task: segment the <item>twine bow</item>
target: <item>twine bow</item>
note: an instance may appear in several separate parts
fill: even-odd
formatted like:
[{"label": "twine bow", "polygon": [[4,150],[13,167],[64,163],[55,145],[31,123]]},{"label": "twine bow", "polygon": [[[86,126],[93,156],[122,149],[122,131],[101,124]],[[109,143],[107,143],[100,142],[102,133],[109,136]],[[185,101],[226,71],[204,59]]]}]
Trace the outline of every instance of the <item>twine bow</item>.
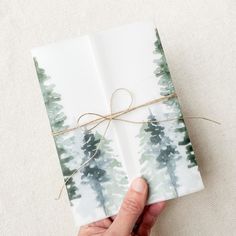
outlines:
[{"label": "twine bow", "polygon": [[[119,118],[123,115],[144,107],[159,103],[163,101],[171,99],[177,97],[176,93],[171,94],[166,96],[151,100],[145,103],[136,106],[132,106],[133,104],[133,96],[130,90],[123,88],[117,88],[112,94],[110,100],[110,113],[106,115],[102,115],[97,113],[89,112],[83,114],[78,117],[76,126],[56,132],[53,132],[53,136],[59,136],[73,131],[85,127],[88,131],[92,130],[104,122],[108,121],[100,140],[97,146],[93,155],[86,161],[79,166],[65,181],[63,185],[60,190],[59,194],[56,200],[59,200],[64,188],[68,182],[76,173],[87,165],[96,155],[106,135],[110,125],[113,119],[114,120],[134,124],[157,123],[172,121],[177,120],[183,120],[183,116],[163,120],[155,121],[145,120],[141,121],[137,121]],[[121,91],[124,91],[130,96],[130,101],[127,108],[123,110],[117,112],[113,112],[113,101],[116,94]],[[220,123],[214,120],[205,117],[195,116],[186,116],[185,119],[202,119],[220,125]],[[95,116],[98,117],[87,122],[80,124],[81,119],[86,116]],[[87,129],[88,126],[92,126],[91,128]]]}]

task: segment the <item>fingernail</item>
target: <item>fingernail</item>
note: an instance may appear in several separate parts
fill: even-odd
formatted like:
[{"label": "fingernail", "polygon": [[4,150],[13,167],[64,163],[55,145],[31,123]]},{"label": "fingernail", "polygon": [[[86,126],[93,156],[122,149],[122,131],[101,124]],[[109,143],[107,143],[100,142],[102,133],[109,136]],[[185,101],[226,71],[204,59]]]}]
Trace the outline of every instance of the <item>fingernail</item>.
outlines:
[{"label": "fingernail", "polygon": [[146,181],[145,183],[144,179],[140,178],[138,178],[134,180],[131,185],[131,188],[135,191],[140,193],[144,191],[146,187]]}]

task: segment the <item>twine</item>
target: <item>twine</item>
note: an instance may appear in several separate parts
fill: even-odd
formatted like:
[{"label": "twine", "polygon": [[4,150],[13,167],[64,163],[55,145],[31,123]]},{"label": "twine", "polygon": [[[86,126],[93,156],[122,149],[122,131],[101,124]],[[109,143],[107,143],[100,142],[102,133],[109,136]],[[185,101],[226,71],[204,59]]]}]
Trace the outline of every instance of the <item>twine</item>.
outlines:
[{"label": "twine", "polygon": [[[52,133],[54,137],[62,135],[76,130],[85,127],[93,125],[90,129],[85,129],[89,131],[92,130],[104,122],[108,121],[103,133],[93,155],[89,159],[83,163],[65,180],[63,185],[60,190],[59,194],[56,200],[59,200],[64,189],[69,180],[80,170],[86,166],[96,155],[106,135],[112,120],[114,120],[134,124],[157,123],[167,122],[176,120],[193,119],[200,119],[204,120],[220,125],[220,122],[205,117],[197,116],[186,116],[183,118],[182,116],[174,118],[167,119],[156,121],[145,120],[141,121],[137,121],[119,118],[119,117],[123,115],[144,107],[159,103],[173,98],[177,98],[176,93],[171,94],[160,98],[151,100],[147,102],[136,106],[132,106],[133,104],[133,96],[130,90],[123,88],[117,88],[112,94],[110,100],[110,113],[106,115],[102,115],[98,113],[88,112],[83,114],[78,117],[76,126]],[[116,94],[121,91],[125,91],[130,97],[130,102],[127,108],[123,110],[117,112],[113,112],[113,101]],[[79,124],[82,118],[90,115],[99,117],[86,122]]]}]

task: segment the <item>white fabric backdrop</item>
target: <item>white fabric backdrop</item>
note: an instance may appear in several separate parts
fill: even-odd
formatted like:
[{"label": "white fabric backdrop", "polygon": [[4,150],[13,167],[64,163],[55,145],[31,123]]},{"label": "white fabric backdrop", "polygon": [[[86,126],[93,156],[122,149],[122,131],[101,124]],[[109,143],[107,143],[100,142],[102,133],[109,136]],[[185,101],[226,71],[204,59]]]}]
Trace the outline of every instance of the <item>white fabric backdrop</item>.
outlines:
[{"label": "white fabric backdrop", "polygon": [[30,53],[31,48],[64,39],[139,20],[151,19],[155,17],[177,91],[179,95],[185,115],[199,115],[213,118],[222,122],[221,127],[198,120],[187,122],[191,137],[198,159],[206,189],[201,192],[169,202],[168,206],[153,231],[153,235],[178,236],[236,235],[236,129],[236,101],[236,2],[232,0],[187,0],[183,1],[161,0],[43,0],[0,0],[0,180],[0,235],[7,236],[17,235],[22,236],[55,236],[76,235],[76,230],[65,192],[60,201],[54,201],[62,182],[62,176],[47,118],[35,73]]}]

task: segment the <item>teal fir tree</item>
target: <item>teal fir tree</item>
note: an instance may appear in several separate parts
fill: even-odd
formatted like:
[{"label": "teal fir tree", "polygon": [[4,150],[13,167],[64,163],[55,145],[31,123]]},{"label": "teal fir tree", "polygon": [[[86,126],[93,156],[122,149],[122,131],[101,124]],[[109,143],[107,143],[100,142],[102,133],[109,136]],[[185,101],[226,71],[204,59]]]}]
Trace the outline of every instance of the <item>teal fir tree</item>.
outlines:
[{"label": "teal fir tree", "polygon": [[[34,57],[34,62],[39,82],[43,96],[48,115],[51,126],[52,132],[57,132],[69,128],[65,125],[66,117],[63,111],[63,107],[60,103],[61,99],[61,95],[55,92],[55,85],[50,83],[50,77],[46,73],[44,69],[39,67],[37,60]],[[54,136],[54,140],[56,144],[57,151],[61,165],[62,170],[65,181],[69,177],[74,173],[75,169],[70,169],[67,165],[70,161],[74,159],[73,152],[72,153],[73,137],[68,137],[61,135],[63,136]],[[78,191],[79,191],[73,179],[74,178],[70,178],[66,185],[67,190],[70,201],[81,197]]]},{"label": "teal fir tree", "polygon": [[178,184],[178,179],[176,175],[175,174],[176,166],[176,162],[180,159],[178,150],[177,152],[177,147],[175,146],[170,138],[165,135],[165,128],[159,125],[158,121],[155,116],[151,113],[148,118],[149,121],[146,128],[145,127],[144,131],[150,134],[150,136],[149,137],[152,149],[155,152],[151,155],[156,155],[156,160],[158,164],[157,168],[166,170],[166,174],[168,175],[170,181],[169,184],[169,188],[173,190],[175,196],[178,196],[178,190],[177,192]]},{"label": "teal fir tree", "polygon": [[109,146],[109,142],[106,140],[102,140],[102,136],[97,133],[94,133],[88,130],[84,134],[84,144],[82,147],[84,154],[83,163],[90,160],[88,164],[81,171],[81,175],[82,183],[90,186],[96,195],[96,199],[98,203],[98,207],[101,207],[106,215],[114,214],[117,209],[114,203],[119,204],[121,201],[125,191],[126,191],[127,180],[126,176],[122,170],[121,165],[116,159],[112,157],[111,153],[112,151]]},{"label": "teal fir tree", "polygon": [[177,128],[175,129],[179,132],[181,132],[185,135],[184,136],[183,140],[179,141],[178,144],[181,145],[185,146],[186,150],[187,158],[189,160],[189,164],[188,167],[190,168],[196,166],[197,166],[197,162],[195,156],[191,142],[188,134],[186,126],[184,126],[182,127]]},{"label": "teal fir tree", "polygon": [[[149,195],[150,196],[148,201],[151,202],[155,201],[158,199],[162,200],[163,199],[169,199],[175,197],[176,195],[173,184],[172,186],[170,177],[165,169],[166,168],[162,168],[163,165],[157,161],[160,152],[160,148],[161,136],[164,135],[164,128],[160,126],[156,127],[155,132],[153,131],[150,132],[151,128],[151,123],[144,123],[141,128],[138,136],[140,139],[141,155],[139,160],[141,167],[141,172],[142,176],[146,179],[149,185],[150,190]],[[149,117],[150,119],[154,119],[154,117]]]},{"label": "teal fir tree", "polygon": [[[175,91],[172,81],[170,73],[164,52],[160,39],[157,29],[156,30],[156,39],[155,44],[154,42],[155,48],[154,53],[158,55],[158,58],[154,61],[157,66],[156,70],[154,72],[155,75],[158,79],[158,83],[161,87],[161,94],[162,96],[166,96],[174,93]],[[178,119],[176,123],[177,127],[175,130],[175,132],[182,134],[183,139],[178,142],[179,145],[185,146],[185,151],[190,164],[187,166],[190,168],[196,166],[197,164],[190,139],[183,119],[182,116],[179,104],[177,98],[173,98],[163,102],[172,109],[172,114],[167,114],[168,117],[173,116]]]},{"label": "teal fir tree", "polygon": [[[154,61],[154,62],[157,66],[154,72],[155,75],[158,79],[158,83],[161,87],[160,90],[161,88],[160,94],[163,96],[167,96],[172,94],[175,93],[175,89],[173,84],[172,81],[169,69],[164,52],[160,39],[157,29],[156,30],[156,38],[157,38],[154,44],[155,48],[154,52],[157,56],[157,57]],[[179,104],[176,98],[175,98],[164,101],[164,103],[172,107],[175,112],[178,115],[180,115],[180,109]]]},{"label": "teal fir tree", "polygon": [[103,208],[105,214],[107,213],[105,205],[105,198],[103,194],[104,188],[101,183],[107,182],[109,180],[106,176],[106,171],[101,167],[100,166],[98,161],[101,154],[101,153],[100,149],[97,149],[97,145],[99,144],[100,140],[96,139],[94,135],[91,131],[85,131],[84,138],[84,146],[83,144],[82,149],[84,152],[84,158],[82,159],[82,163],[89,161],[88,165],[85,166],[81,171],[82,175],[81,176],[82,183],[88,185],[93,189],[96,194],[96,199],[98,203],[98,206]]},{"label": "teal fir tree", "polygon": [[117,212],[122,202],[124,196],[128,189],[128,178],[123,168],[122,164],[113,153],[113,149],[111,147],[112,141],[104,138],[98,133],[96,131],[95,137],[99,140],[101,141],[100,150],[100,156],[100,164],[106,171],[106,175],[108,176],[109,180],[110,181],[105,182],[104,185],[105,190],[104,191],[105,203],[108,215],[111,215]]}]

